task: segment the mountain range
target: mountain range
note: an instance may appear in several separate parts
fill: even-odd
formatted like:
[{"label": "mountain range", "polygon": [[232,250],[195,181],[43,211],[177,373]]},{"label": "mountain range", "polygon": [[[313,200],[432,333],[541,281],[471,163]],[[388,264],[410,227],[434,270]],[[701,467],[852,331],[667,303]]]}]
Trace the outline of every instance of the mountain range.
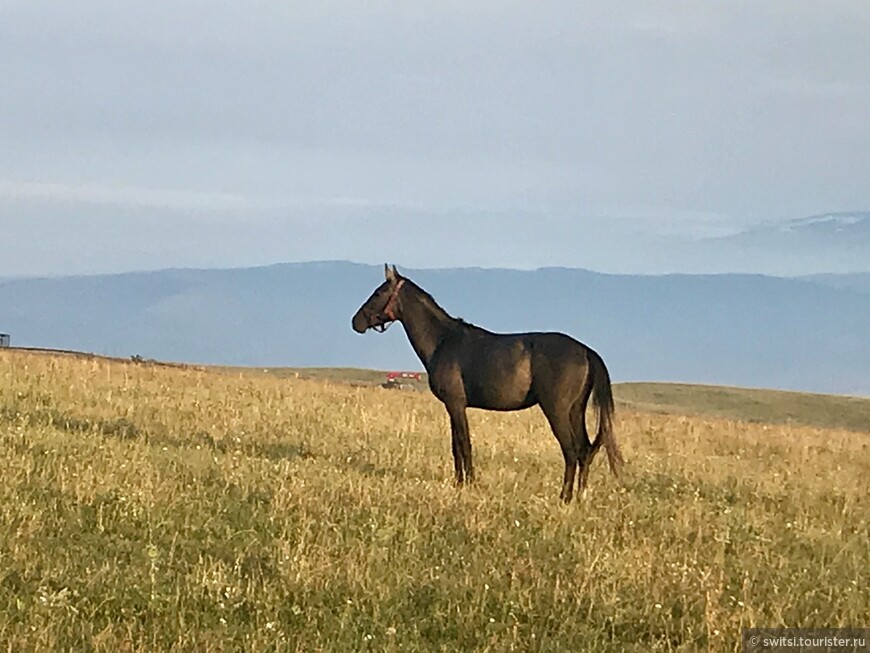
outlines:
[{"label": "mountain range", "polygon": [[701,258],[708,261],[722,260],[723,267],[733,269],[775,270],[777,274],[797,275],[806,270],[821,270],[844,273],[870,272],[870,212],[865,211],[827,213],[789,220],[764,222],[747,227],[735,234],[702,239],[690,251],[696,262]]},{"label": "mountain range", "polygon": [[[721,384],[864,395],[870,395],[870,274],[835,274],[796,278],[735,274],[709,275],[612,275],[571,268],[546,268],[530,271],[473,268],[412,270],[399,269],[429,292],[450,313],[494,331],[557,330],[567,332],[601,352],[615,381],[644,380]],[[0,332],[10,333],[14,345],[73,349],[125,357],[131,356],[208,364],[256,366],[355,366],[385,369],[421,369],[399,325],[382,334],[355,335],[349,318],[383,279],[382,267],[342,262],[315,262],[220,270],[170,270],[123,274],[0,281]]]}]

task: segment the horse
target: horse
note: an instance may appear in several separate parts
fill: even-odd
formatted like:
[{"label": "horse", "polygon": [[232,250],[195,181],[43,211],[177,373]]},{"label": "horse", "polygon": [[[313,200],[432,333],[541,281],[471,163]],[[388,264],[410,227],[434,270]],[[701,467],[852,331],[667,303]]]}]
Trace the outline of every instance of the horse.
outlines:
[{"label": "horse", "polygon": [[[466,412],[467,407],[498,411],[514,411],[540,406],[561,448],[565,466],[560,498],[567,504],[572,501],[576,475],[579,494],[585,489],[589,467],[602,444],[606,451],[611,472],[618,478],[623,459],[613,432],[614,403],[609,372],[598,352],[565,334],[554,332],[494,333],[448,314],[426,291],[399,273],[394,266],[385,265],[385,281],[377,287],[352,318],[352,328],[360,334],[372,329],[382,332],[393,322],[401,322],[413,349],[427,371],[430,390],[445,405],[450,421],[456,485],[474,481],[471,444]],[[591,397],[598,411],[596,440],[590,443],[586,423],[586,409]]]}]

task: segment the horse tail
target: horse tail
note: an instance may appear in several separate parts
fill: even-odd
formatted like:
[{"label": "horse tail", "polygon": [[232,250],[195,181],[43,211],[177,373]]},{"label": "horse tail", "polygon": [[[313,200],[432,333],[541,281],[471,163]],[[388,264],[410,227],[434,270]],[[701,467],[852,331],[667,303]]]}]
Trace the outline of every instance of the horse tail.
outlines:
[{"label": "horse tail", "polygon": [[594,452],[603,444],[606,451],[610,468],[613,474],[618,477],[624,461],[613,432],[614,401],[609,373],[600,355],[592,349],[588,349],[588,358],[592,384],[592,397],[598,411],[598,425],[596,439],[593,445]]}]

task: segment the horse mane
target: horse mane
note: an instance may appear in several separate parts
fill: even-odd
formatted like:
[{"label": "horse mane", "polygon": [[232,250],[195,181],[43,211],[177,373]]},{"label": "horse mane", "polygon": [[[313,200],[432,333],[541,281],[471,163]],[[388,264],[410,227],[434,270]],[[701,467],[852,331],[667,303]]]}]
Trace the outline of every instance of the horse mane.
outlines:
[{"label": "horse mane", "polygon": [[419,300],[423,303],[429,306],[429,308],[442,315],[454,326],[472,330],[482,331],[486,332],[486,330],[463,319],[463,318],[450,315],[428,292],[412,281],[406,278],[405,281],[413,287],[419,296]]}]

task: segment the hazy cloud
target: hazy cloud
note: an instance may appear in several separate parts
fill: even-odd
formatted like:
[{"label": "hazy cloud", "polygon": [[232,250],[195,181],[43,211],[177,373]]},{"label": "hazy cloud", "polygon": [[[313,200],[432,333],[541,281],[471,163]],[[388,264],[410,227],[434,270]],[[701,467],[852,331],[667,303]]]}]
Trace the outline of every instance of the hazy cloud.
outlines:
[{"label": "hazy cloud", "polygon": [[[413,249],[400,258],[408,263],[590,264],[616,269],[661,269],[659,238],[731,233],[748,222],[870,206],[866,172],[870,166],[870,5],[862,1],[581,2],[293,2],[217,3],[195,0],[147,2],[7,0],[0,5],[0,143],[0,219],[6,243],[0,245],[0,275],[32,272],[37,260],[49,271],[122,267],[268,262],[281,255],[271,243],[287,228],[299,257],[377,260],[397,228],[438,232],[438,248]],[[112,256],[96,251],[76,266],[77,253],[63,248],[88,219]],[[47,231],[59,234],[54,258],[10,248],[38,246]],[[568,244],[590,243],[595,256],[573,258],[552,234],[571,234]],[[504,231],[552,235],[525,239],[540,249],[516,253]],[[165,223],[193,239],[184,249],[167,239]],[[237,239],[207,233],[210,215]],[[122,235],[131,232],[150,246],[143,252]],[[470,233],[453,243],[445,224]]]}]

